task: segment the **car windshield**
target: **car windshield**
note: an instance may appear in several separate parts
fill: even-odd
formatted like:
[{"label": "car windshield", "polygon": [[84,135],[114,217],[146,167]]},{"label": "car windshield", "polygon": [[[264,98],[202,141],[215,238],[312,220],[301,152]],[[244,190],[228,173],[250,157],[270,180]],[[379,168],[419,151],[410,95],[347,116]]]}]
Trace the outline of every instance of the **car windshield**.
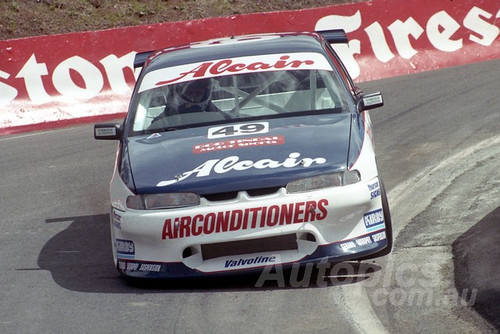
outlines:
[{"label": "car windshield", "polygon": [[313,54],[317,58],[314,66],[307,66],[306,61],[290,61],[290,56],[276,55],[283,63],[256,62],[229,60],[225,60],[224,67],[219,65],[216,71],[204,64],[215,66],[216,62],[190,65],[197,70],[185,71],[186,65],[177,71],[181,75],[174,75],[174,80],[170,79],[173,71],[168,68],[147,73],[142,82],[132,108],[132,134],[152,133],[192,127],[238,121],[248,119],[259,119],[323,113],[333,113],[348,112],[346,90],[325,58],[319,54]]}]

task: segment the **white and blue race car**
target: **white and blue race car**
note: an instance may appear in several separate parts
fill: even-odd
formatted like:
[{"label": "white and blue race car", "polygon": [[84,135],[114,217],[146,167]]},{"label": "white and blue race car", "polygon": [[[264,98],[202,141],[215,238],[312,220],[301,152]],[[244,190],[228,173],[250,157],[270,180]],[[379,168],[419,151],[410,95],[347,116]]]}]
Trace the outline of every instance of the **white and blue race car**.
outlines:
[{"label": "white and blue race car", "polygon": [[331,44],[348,42],[343,30],[306,33],[282,33],[232,37],[195,43],[136,55],[134,66],[142,68],[131,99],[129,110],[123,124],[96,124],[94,128],[95,139],[119,139],[115,168],[110,187],[112,248],[115,265],[121,274],[130,278],[180,278],[258,270],[268,266],[288,266],[328,260],[334,262],[372,258],[388,254],[392,247],[391,220],[385,192],[377,170],[368,110],[383,105],[381,93],[364,95],[354,84]]}]

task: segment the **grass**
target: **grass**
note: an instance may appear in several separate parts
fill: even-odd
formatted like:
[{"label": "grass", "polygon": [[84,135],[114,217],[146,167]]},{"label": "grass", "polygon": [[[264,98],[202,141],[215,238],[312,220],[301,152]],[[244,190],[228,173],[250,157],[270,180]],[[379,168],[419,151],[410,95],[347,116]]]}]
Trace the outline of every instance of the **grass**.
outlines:
[{"label": "grass", "polygon": [[0,0],[0,40],[32,36],[105,29],[128,26],[174,21],[192,20],[212,17],[268,11],[291,10],[324,6],[342,3],[356,2],[360,0]]}]

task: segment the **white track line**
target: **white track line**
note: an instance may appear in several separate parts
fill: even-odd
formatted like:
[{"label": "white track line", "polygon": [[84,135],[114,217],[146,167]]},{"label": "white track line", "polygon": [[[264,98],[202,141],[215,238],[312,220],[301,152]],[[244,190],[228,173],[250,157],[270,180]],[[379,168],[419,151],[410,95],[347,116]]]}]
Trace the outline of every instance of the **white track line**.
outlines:
[{"label": "white track line", "polygon": [[[430,179],[440,172],[464,163],[464,161],[471,160],[475,163],[478,158],[476,152],[486,149],[494,145],[500,145],[500,135],[480,142],[450,157],[434,167],[423,170],[413,177],[395,187],[388,194],[390,207],[394,208],[402,206],[406,203],[411,203],[411,205],[403,210],[406,217],[414,217],[428,206],[433,198],[449,185],[444,179],[433,188],[432,195],[428,191],[424,193],[414,190],[426,186]],[[374,310],[365,289],[360,282],[352,284],[341,286],[345,304],[347,309],[345,313],[352,319],[354,325],[360,333],[389,333],[380,320]],[[394,241],[411,219],[399,219],[397,218],[392,220],[398,223],[393,226]],[[453,180],[452,174],[459,175],[463,171],[454,169],[447,172],[450,177],[446,180]],[[393,268],[392,256],[388,255],[385,267]],[[418,201],[415,197],[415,194],[420,194]],[[391,212],[399,212],[397,209]]]}]

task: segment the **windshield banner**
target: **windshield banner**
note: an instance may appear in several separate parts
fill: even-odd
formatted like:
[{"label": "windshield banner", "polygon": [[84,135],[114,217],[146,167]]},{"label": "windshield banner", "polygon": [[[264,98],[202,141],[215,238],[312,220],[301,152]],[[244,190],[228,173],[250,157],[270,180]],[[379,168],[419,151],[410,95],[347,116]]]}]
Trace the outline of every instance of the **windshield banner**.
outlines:
[{"label": "windshield banner", "polygon": [[[192,80],[237,74],[275,71],[294,70],[324,70],[331,71],[332,67],[323,55],[315,53],[292,53],[290,54],[277,54],[254,56],[231,58],[233,59],[223,59],[177,66],[153,71],[145,75],[138,92],[142,92],[151,89],[171,84],[175,84]],[[253,41],[258,43],[258,40]]]}]

